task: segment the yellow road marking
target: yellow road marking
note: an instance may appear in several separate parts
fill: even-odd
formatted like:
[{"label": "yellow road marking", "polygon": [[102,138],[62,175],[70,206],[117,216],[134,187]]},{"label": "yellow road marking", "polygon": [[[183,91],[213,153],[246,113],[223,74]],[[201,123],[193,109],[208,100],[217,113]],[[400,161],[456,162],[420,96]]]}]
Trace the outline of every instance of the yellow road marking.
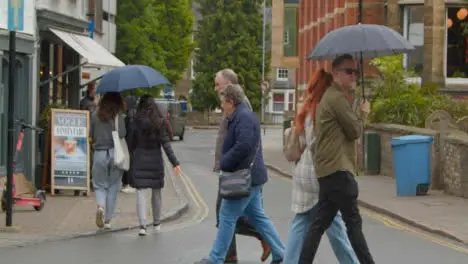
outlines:
[{"label": "yellow road marking", "polygon": [[[384,224],[384,225],[394,229],[397,229],[417,236],[423,239],[454,250],[464,253],[468,254],[468,248],[449,242],[434,235],[429,234],[399,223],[392,219],[381,214],[371,211],[367,209],[360,208],[361,212],[365,215]],[[272,173],[275,177],[286,181],[291,182],[291,178],[283,176],[277,173]]]},{"label": "yellow road marking", "polygon": [[165,228],[160,232],[168,232],[188,227],[197,224],[201,223],[208,215],[209,211],[209,207],[208,206],[189,177],[183,172],[178,176],[172,176],[175,177],[180,177],[181,180],[186,189],[191,201],[195,204],[196,212],[193,217],[189,220],[182,223],[171,225],[167,228]]}]

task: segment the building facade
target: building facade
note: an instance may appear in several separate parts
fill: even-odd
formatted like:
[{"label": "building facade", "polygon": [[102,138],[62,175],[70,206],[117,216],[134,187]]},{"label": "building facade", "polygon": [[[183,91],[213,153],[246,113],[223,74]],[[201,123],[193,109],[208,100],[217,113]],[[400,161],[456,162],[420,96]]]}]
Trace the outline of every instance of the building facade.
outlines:
[{"label": "building facade", "polygon": [[391,13],[392,19],[388,20],[390,26],[402,33],[412,44],[416,50],[406,55],[403,63],[407,68],[415,71],[420,76],[412,79],[412,81],[422,84],[436,84],[444,88],[451,90],[462,90],[468,88],[468,2],[461,0],[388,0],[388,7],[389,19]]},{"label": "building facade", "polygon": [[[333,1],[327,0],[301,0],[299,8],[299,30],[298,39],[299,69],[297,72],[298,86],[297,90],[298,96],[298,101],[302,102],[304,93],[311,75],[317,70],[321,68],[329,69],[330,61],[311,61],[306,59],[307,56],[318,42],[322,38],[329,32],[340,27],[357,24],[358,20],[358,0],[337,0]],[[386,4],[384,0],[363,0],[363,9],[362,24],[385,24],[387,20]]]},{"label": "building facade", "polygon": [[266,106],[265,122],[280,123],[283,121],[284,111],[293,111],[295,107],[296,72],[299,65],[297,40],[298,26],[299,0],[272,0],[271,13],[271,61],[269,77],[271,90],[268,96],[268,102]]},{"label": "building facade", "polygon": [[[24,1],[24,30],[17,32],[16,45],[16,79],[14,95],[14,117],[24,119],[27,123],[36,124],[37,79],[35,74],[36,70],[37,55],[36,52],[37,48],[36,15],[34,1]],[[0,177],[6,175],[7,141],[8,98],[8,93],[9,81],[8,70],[10,62],[9,57],[8,10],[8,1],[0,1]],[[34,132],[30,131],[25,131],[24,148],[19,157],[18,169],[25,171],[26,176],[31,175],[34,170],[36,146],[35,141],[36,136]]]},{"label": "building facade", "polygon": [[[88,8],[86,14],[88,23],[87,32],[88,36],[103,47],[112,54],[115,54],[116,50],[116,45],[117,29],[116,25],[117,7],[117,0],[88,0]],[[81,70],[81,79],[80,83],[81,97],[85,96],[87,88],[87,84],[99,78],[104,74],[114,68],[114,66],[99,65],[97,68],[96,65],[88,65],[84,64]],[[86,59],[83,57],[82,62]]]}]

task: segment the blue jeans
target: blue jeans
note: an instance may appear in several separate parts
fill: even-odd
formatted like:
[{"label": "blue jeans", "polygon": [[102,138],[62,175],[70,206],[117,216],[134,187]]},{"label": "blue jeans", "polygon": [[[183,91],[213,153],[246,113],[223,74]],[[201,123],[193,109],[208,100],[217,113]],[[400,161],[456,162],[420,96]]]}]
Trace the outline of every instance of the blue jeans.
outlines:
[{"label": "blue jeans", "polygon": [[113,149],[107,150],[97,150],[94,152],[92,172],[93,178],[93,185],[94,187],[97,205],[105,209],[104,219],[106,223],[109,223],[112,219],[114,215],[116,204],[120,190],[123,171],[117,168],[113,164],[114,151]]},{"label": "blue jeans", "polygon": [[242,199],[232,200],[222,199],[219,217],[219,225],[216,239],[214,243],[213,247],[209,256],[210,261],[214,264],[223,264],[225,259],[235,231],[236,223],[239,217],[243,215],[247,216],[249,221],[262,236],[271,248],[273,260],[279,260],[283,259],[284,252],[285,248],[281,241],[276,229],[270,219],[265,214],[262,203],[262,186],[254,186],[251,191],[250,196]]},{"label": "blue jeans", "polygon": [[[289,231],[283,263],[286,264],[298,264],[305,237],[310,223],[311,223],[314,216],[314,212],[311,208],[309,211],[300,214],[296,214],[291,222],[291,226]],[[329,228],[326,231],[332,248],[340,264],[359,264],[358,260],[347,236],[346,229],[340,214],[337,214]]]}]

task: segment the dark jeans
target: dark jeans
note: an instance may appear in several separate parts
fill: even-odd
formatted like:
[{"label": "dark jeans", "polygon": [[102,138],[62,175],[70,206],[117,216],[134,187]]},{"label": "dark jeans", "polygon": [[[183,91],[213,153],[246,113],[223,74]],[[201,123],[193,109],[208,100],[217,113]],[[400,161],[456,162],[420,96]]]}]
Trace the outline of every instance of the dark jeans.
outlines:
[{"label": "dark jeans", "polygon": [[319,200],[313,209],[317,212],[310,226],[304,242],[300,258],[299,264],[309,264],[313,263],[315,255],[320,243],[321,238],[325,230],[327,230],[339,210],[346,225],[348,237],[355,252],[361,264],[374,264],[374,261],[370,253],[364,236],[362,230],[362,220],[359,211],[357,202],[358,192],[358,184],[351,173],[344,171],[339,171],[325,177],[317,179],[320,187],[319,194]]},{"label": "dark jeans", "polygon": [[[248,221],[246,217],[242,217],[237,221],[236,230],[236,231],[233,237],[226,259],[231,258],[229,257],[237,256],[236,235],[237,234],[247,236],[254,237],[260,240],[260,241],[264,240],[260,233],[256,231],[256,230]],[[221,204],[222,199],[219,194],[219,191],[218,193],[216,205],[216,218],[217,222],[216,227],[218,227],[219,223],[219,212]]]}]

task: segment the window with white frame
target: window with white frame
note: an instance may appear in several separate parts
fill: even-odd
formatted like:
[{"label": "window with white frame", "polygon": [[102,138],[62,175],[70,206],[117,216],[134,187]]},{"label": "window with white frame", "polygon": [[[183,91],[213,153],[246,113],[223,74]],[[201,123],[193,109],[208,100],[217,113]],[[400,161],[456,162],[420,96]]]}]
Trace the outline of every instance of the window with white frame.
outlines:
[{"label": "window with white frame", "polygon": [[284,112],[285,104],[285,94],[283,93],[273,93],[272,99],[273,103],[273,112]]},{"label": "window with white frame", "polygon": [[289,45],[290,39],[289,29],[286,29],[285,27],[283,39],[283,44],[285,45]]},{"label": "window with white frame", "polygon": [[424,5],[408,5],[404,7],[403,26],[404,26],[403,30],[404,36],[414,46],[415,50],[407,54],[405,54],[404,65],[406,68],[414,71],[419,74],[421,74],[423,70],[424,42]]},{"label": "window with white frame", "polygon": [[278,68],[277,71],[277,80],[282,81],[287,81],[289,76],[289,74],[288,69],[282,68]]}]

